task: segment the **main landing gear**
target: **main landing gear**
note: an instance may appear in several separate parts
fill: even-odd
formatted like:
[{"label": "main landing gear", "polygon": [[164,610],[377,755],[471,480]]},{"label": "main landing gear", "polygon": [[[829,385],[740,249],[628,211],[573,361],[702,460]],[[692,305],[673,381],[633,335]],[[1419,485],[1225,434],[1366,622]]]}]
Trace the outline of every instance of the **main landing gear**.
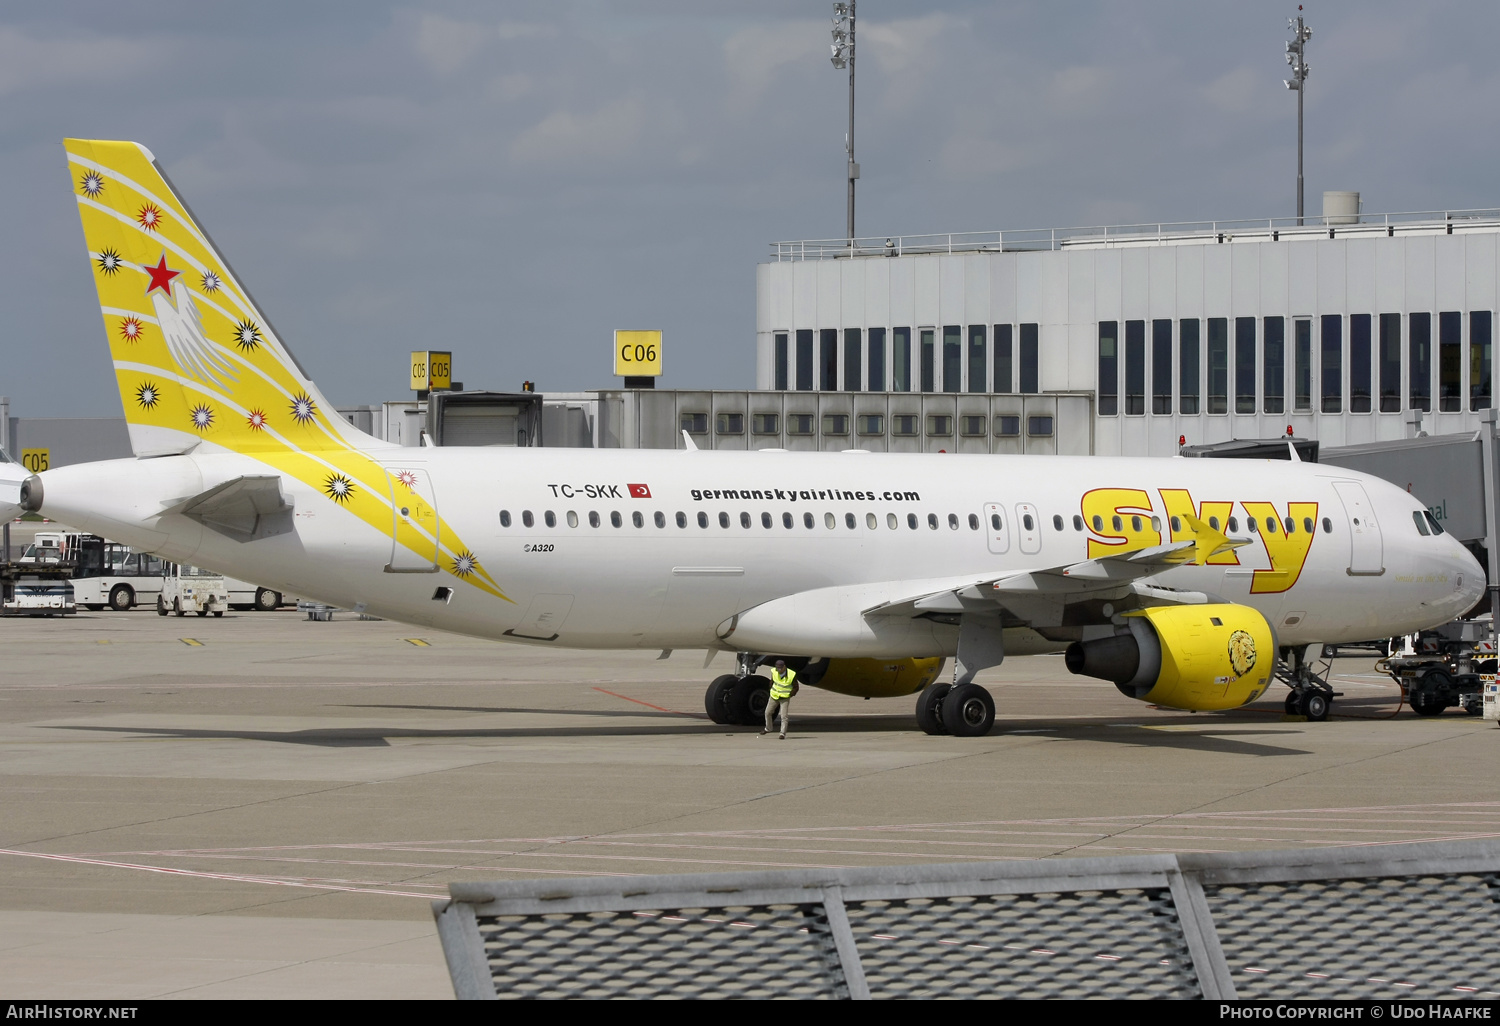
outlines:
[{"label": "main landing gear", "polygon": [[711,682],[705,694],[705,709],[711,721],[723,725],[763,726],[765,711],[770,699],[771,680],[767,677],[754,674],[755,656],[748,654],[739,654],[737,673],[721,675]]},{"label": "main landing gear", "polygon": [[1314,666],[1311,657],[1322,654],[1322,646],[1318,644],[1283,649],[1283,658],[1277,661],[1276,676],[1290,688],[1283,707],[1287,715],[1300,715],[1315,723],[1328,719],[1333,699],[1341,694],[1333,690],[1327,680],[1331,673],[1332,659],[1323,660],[1321,675]]},{"label": "main landing gear", "polygon": [[919,695],[916,708],[916,717],[919,727],[929,735],[951,735],[961,737],[974,737],[986,735],[994,724],[995,708],[993,699],[986,689],[973,683],[955,684],[938,682],[930,685]]}]

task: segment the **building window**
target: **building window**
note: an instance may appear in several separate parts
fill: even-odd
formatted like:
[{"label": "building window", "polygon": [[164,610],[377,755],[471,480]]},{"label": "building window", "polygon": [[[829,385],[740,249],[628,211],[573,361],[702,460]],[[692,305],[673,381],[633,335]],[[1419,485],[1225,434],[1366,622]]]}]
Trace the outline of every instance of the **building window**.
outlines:
[{"label": "building window", "polygon": [[1151,374],[1152,414],[1169,415],[1172,411],[1172,344],[1171,321],[1167,319],[1157,319],[1152,322],[1152,370]]},{"label": "building window", "polygon": [[1208,323],[1207,354],[1207,412],[1211,414],[1223,414],[1228,412],[1228,322],[1226,318],[1209,318]]},{"label": "building window", "polygon": [[740,413],[718,413],[716,417],[716,433],[720,435],[740,435],[744,433],[744,415]]},{"label": "building window", "polygon": [[1118,375],[1117,338],[1118,324],[1114,321],[1101,321],[1098,327],[1098,374],[1097,393],[1098,414],[1103,415],[1118,415]]},{"label": "building window", "polygon": [[1426,312],[1410,313],[1408,328],[1410,408],[1426,412],[1431,411],[1431,314]]},{"label": "building window", "polygon": [[1321,410],[1325,413],[1342,413],[1342,319],[1340,315],[1323,315],[1321,319]]},{"label": "building window", "polygon": [[1012,366],[1012,326],[1008,324],[994,326],[994,357],[993,390],[998,393],[1010,393],[1013,387]]},{"label": "building window", "polygon": [[1308,318],[1294,320],[1294,411],[1305,412],[1312,410],[1312,387],[1311,322]]},{"label": "building window", "polygon": [[1470,313],[1470,411],[1488,410],[1491,405],[1491,378],[1492,354],[1491,311],[1475,311]]},{"label": "building window", "polygon": [[796,333],[796,390],[812,390],[814,386],[813,330],[800,328]]},{"label": "building window", "polygon": [[1182,414],[1195,415],[1199,413],[1200,383],[1200,321],[1196,319],[1184,319],[1179,322],[1179,408]]},{"label": "building window", "polygon": [[1284,317],[1265,317],[1262,326],[1264,412],[1272,414],[1284,413],[1285,362]]},{"label": "building window", "polygon": [[706,434],[708,430],[708,413],[682,413],[680,420],[681,430],[695,434]]},{"label": "building window", "polygon": [[861,391],[862,361],[862,330],[857,328],[844,328],[844,390],[854,392]]},{"label": "building window", "polygon": [[1235,319],[1235,413],[1240,414],[1253,414],[1257,411],[1256,394],[1256,350],[1255,317],[1240,317]]},{"label": "building window", "polygon": [[1001,415],[994,418],[994,434],[999,437],[1015,437],[1020,435],[1020,416]]},{"label": "building window", "polygon": [[849,432],[849,416],[845,414],[825,414],[822,419],[822,433],[826,436],[847,436]]},{"label": "building window", "polygon": [[787,434],[801,436],[811,435],[813,431],[813,414],[788,414],[787,419]]},{"label": "building window", "polygon": [[935,330],[930,329],[920,329],[920,391],[927,393],[935,391]]},{"label": "building window", "polygon": [[860,436],[876,436],[884,434],[884,419],[883,415],[861,415],[856,418],[856,430]]},{"label": "building window", "polygon": [[910,327],[897,327],[892,330],[892,390],[898,392],[908,392],[912,391],[910,331]]},{"label": "building window", "polygon": [[1398,312],[1379,315],[1379,410],[1383,413],[1396,413],[1401,411],[1401,316]]},{"label": "building window", "polygon": [[870,328],[867,332],[868,389],[873,392],[885,391],[885,342],[886,328]]},{"label": "building window", "polygon": [[953,434],[953,417],[945,415],[929,415],[927,419],[927,433],[929,437],[948,437]]},{"label": "building window", "polygon": [[826,391],[834,391],[838,389],[838,329],[821,329],[819,343],[819,388]]},{"label": "building window", "polygon": [[1372,320],[1370,314],[1354,314],[1349,316],[1350,376],[1349,408],[1351,413],[1369,413],[1372,407],[1371,394]]},{"label": "building window", "polygon": [[1037,323],[1020,324],[1020,343],[1019,347],[1020,379],[1019,392],[1027,394],[1039,393],[1039,332]]},{"label": "building window", "polygon": [[986,417],[980,416],[967,415],[960,418],[960,427],[961,435],[967,437],[983,437],[988,434]]},{"label": "building window", "polygon": [[1456,311],[1439,312],[1439,411],[1444,412],[1458,412],[1461,408],[1461,313]]},{"label": "building window", "polygon": [[774,389],[784,391],[788,389],[788,336],[784,331],[774,334]]},{"label": "building window", "polygon": [[1145,411],[1145,323],[1141,320],[1128,320],[1125,326],[1125,414],[1130,415],[1143,415]]},{"label": "building window", "polygon": [[1054,432],[1054,417],[1045,415],[1034,415],[1027,418],[1027,434],[1032,437],[1051,437]]},{"label": "building window", "polygon": [[987,367],[987,328],[983,325],[970,325],[968,341],[968,391],[981,393],[985,391],[988,378]]},{"label": "building window", "polygon": [[766,414],[755,414],[752,418],[752,433],[758,435],[774,435],[778,433],[779,427],[779,415],[772,413]]},{"label": "building window", "polygon": [[907,437],[917,435],[918,416],[914,415],[892,415],[892,435]]},{"label": "building window", "polygon": [[944,326],[943,333],[943,392],[958,392],[962,390],[962,359],[961,330],[958,325]]}]

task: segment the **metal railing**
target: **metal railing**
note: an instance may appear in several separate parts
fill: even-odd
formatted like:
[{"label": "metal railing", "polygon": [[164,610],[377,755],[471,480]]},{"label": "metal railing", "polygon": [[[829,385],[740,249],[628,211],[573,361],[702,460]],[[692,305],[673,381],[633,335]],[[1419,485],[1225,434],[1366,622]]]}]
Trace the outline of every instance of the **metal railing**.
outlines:
[{"label": "metal railing", "polygon": [[1316,239],[1329,237],[1330,230],[1338,237],[1408,233],[1432,234],[1500,226],[1500,208],[1466,210],[1403,212],[1380,214],[1309,216],[1298,226],[1296,217],[1128,224],[1123,225],[928,234],[850,239],[828,239],[775,242],[770,245],[774,262],[839,258],[975,252],[1043,251],[1077,247],[1098,247],[1165,244],[1177,242],[1215,242]]},{"label": "metal railing", "polygon": [[458,998],[661,997],[685,998],[1156,997],[1223,999],[1451,999],[1500,997],[1500,841],[1486,840],[1250,853],[1165,855],[701,875],[647,876],[452,884],[451,899],[432,906]]}]

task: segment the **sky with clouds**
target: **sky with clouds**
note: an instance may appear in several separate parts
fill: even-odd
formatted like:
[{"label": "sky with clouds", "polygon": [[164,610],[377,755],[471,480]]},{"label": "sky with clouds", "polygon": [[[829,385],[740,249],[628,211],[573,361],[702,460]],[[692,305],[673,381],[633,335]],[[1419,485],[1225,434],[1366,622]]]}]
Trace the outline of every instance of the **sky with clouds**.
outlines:
[{"label": "sky with clouds", "polygon": [[[526,378],[551,391],[614,386],[608,344],[614,327],[663,328],[667,387],[752,387],[754,380],[754,271],[774,240],[842,236],[846,79],[828,63],[830,5],[822,0],[382,3],[377,0],[259,0],[250,4],[52,0],[0,7],[0,173],[7,205],[0,234],[0,386],[18,416],[116,416],[120,412],[60,142],[66,136],[133,139],[148,145],[323,392],[340,405],[406,397],[406,352],[426,348],[454,350],[456,375],[470,387],[514,389]],[[907,2],[864,0],[859,21],[857,142],[860,235],[1286,215],[1295,213],[1295,97],[1282,86],[1288,2]],[[1500,6],[1491,2],[1314,2],[1308,3],[1307,211],[1318,213],[1323,189],[1360,189],[1367,212],[1500,206],[1500,85],[1492,41],[1500,36]]]}]

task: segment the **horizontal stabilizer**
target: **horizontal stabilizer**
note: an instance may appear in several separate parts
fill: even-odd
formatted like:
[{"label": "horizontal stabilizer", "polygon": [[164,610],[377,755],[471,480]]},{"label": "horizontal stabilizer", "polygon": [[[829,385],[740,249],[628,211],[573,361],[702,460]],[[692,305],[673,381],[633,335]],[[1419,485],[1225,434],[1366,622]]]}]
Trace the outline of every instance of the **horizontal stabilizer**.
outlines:
[{"label": "horizontal stabilizer", "polygon": [[283,495],[279,476],[240,476],[162,510],[162,515],[180,514],[236,541],[248,542],[293,531],[293,504]]}]

